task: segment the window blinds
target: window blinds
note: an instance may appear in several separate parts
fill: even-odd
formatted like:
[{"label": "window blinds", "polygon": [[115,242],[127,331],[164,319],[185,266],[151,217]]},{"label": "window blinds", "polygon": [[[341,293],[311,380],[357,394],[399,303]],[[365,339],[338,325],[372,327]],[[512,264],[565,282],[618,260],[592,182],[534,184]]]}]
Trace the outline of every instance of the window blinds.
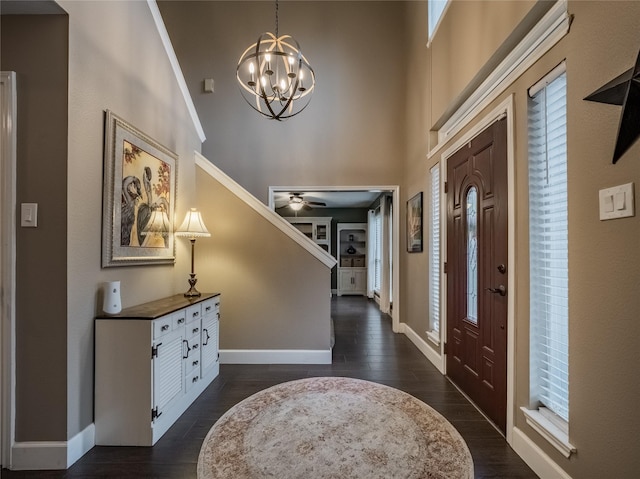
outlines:
[{"label": "window blinds", "polygon": [[375,209],[374,218],[374,231],[375,245],[374,252],[375,250],[374,267],[374,291],[380,293],[381,283],[382,248],[382,230],[382,220],[380,207]]},{"label": "window blinds", "polygon": [[431,181],[431,199],[430,256],[430,287],[429,292],[430,314],[430,320],[431,330],[436,333],[439,333],[440,306],[440,179],[439,164],[430,169]]},{"label": "window blinds", "polygon": [[568,386],[568,217],[567,208],[566,73],[553,72],[557,75],[529,99],[529,229],[530,251],[530,300],[531,392],[533,400],[545,406],[567,422],[569,417]]}]

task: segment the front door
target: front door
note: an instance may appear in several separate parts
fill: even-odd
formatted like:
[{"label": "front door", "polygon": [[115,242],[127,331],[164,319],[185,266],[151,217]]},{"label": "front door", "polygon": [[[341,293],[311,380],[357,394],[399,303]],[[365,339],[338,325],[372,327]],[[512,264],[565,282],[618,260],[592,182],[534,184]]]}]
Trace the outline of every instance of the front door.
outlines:
[{"label": "front door", "polygon": [[504,433],[506,429],[507,296],[510,292],[506,290],[509,267],[507,260],[507,182],[506,119],[502,119],[490,126],[448,159],[447,166],[447,361],[447,375],[494,423]]}]

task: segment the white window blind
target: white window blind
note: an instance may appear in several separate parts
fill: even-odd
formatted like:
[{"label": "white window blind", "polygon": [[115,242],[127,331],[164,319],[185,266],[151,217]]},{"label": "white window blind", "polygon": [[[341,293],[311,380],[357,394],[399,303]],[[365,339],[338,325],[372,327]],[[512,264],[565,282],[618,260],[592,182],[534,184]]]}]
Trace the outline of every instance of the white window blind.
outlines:
[{"label": "white window blind", "polygon": [[430,285],[429,292],[430,314],[430,322],[431,330],[435,333],[439,333],[440,305],[440,205],[440,179],[439,164],[430,169],[431,183],[431,191],[430,246]]},{"label": "white window blind", "polygon": [[566,72],[554,70],[552,78],[545,79],[541,88],[529,99],[529,208],[530,270],[530,382],[532,401],[539,406],[544,406],[568,422],[569,416],[568,365],[568,223],[567,200],[567,175]]},{"label": "white window blind", "polygon": [[381,283],[382,250],[382,220],[380,206],[375,210],[374,219],[374,234],[375,246],[374,250],[375,254],[374,261],[374,291],[380,293]]}]

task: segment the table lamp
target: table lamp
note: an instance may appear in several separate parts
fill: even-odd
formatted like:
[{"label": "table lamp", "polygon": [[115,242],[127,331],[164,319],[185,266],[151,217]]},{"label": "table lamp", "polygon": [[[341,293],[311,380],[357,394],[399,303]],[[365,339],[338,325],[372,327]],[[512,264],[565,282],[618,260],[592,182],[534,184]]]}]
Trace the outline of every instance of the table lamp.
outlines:
[{"label": "table lamp", "polygon": [[200,213],[195,208],[191,208],[187,213],[182,225],[176,230],[176,236],[185,237],[189,238],[191,245],[191,272],[188,281],[190,288],[184,295],[186,297],[198,297],[202,295],[195,287],[197,282],[196,275],[194,271],[194,251],[196,239],[198,237],[210,237],[211,235],[204,224]]}]

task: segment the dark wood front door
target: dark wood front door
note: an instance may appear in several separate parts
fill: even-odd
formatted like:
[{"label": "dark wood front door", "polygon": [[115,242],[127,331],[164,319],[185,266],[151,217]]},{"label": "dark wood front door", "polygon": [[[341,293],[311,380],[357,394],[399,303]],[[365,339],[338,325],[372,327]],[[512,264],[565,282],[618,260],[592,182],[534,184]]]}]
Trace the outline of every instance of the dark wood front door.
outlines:
[{"label": "dark wood front door", "polygon": [[506,118],[493,124],[448,159],[447,174],[447,374],[492,421],[504,433],[506,429],[506,363],[507,341],[507,280],[509,272],[507,244],[507,183]]}]

